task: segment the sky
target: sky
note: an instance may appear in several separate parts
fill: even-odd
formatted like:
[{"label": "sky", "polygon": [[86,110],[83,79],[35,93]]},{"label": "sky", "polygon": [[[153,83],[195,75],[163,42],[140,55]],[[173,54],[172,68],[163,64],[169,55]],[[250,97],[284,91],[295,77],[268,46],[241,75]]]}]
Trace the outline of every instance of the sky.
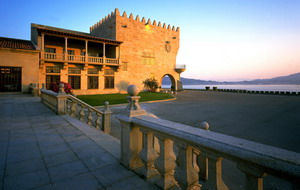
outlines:
[{"label": "sky", "polygon": [[90,32],[88,28],[117,8],[122,12],[126,11],[127,15],[133,13],[134,17],[138,15],[145,18],[180,27],[180,47],[177,57],[177,65],[185,64],[187,69],[181,75],[182,77],[206,80],[233,81],[261,79],[287,75],[300,72],[300,0],[172,0],[156,0],[146,1],[140,0],[136,1],[126,0],[74,0],[70,1],[56,0],[49,1],[39,0],[0,0],[0,36],[30,40],[30,24],[34,23],[84,32]]}]

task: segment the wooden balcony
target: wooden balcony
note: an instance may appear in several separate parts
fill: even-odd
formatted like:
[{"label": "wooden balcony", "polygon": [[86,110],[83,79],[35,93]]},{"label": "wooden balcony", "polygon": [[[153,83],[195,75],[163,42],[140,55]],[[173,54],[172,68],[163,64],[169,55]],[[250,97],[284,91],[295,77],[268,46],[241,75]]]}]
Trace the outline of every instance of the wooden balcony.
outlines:
[{"label": "wooden balcony", "polygon": [[111,65],[119,65],[119,59],[111,58],[99,57],[85,56],[77,55],[59,54],[55,53],[41,52],[41,61],[60,62],[79,63],[88,64],[92,64]]}]

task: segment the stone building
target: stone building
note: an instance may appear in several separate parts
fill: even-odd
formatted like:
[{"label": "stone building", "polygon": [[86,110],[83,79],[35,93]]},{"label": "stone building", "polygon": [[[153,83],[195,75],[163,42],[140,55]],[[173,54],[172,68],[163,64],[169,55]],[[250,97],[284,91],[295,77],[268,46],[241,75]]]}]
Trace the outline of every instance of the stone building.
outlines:
[{"label": "stone building", "polygon": [[[6,60],[0,59],[0,67],[15,67],[17,61],[22,69],[22,91],[27,92],[29,83],[46,84],[46,88],[49,88],[50,84],[61,81],[67,82],[71,84],[75,94],[92,94],[115,93],[124,92],[129,84],[137,84],[142,90],[143,86],[142,81],[148,78],[153,77],[158,80],[161,86],[162,80],[166,75],[170,77],[172,84],[176,89],[180,89],[180,73],[185,70],[185,66],[176,66],[176,57],[179,49],[180,29],[154,21],[141,19],[137,15],[135,19],[132,14],[128,17],[125,11],[121,17],[118,9],[114,9],[116,10],[94,25],[90,29],[90,33],[85,33],[47,26],[35,24],[31,24],[31,41],[25,41],[32,44],[32,56],[34,56],[29,65],[19,49],[14,55],[10,47],[6,50],[11,54],[6,56]],[[0,57],[4,56],[2,52],[3,48],[0,43]],[[32,72],[27,72],[28,65],[32,70]],[[0,85],[5,85],[3,79]],[[34,80],[29,80],[28,78],[34,78]],[[25,83],[26,80],[31,82]],[[18,62],[19,59],[23,60]]]}]

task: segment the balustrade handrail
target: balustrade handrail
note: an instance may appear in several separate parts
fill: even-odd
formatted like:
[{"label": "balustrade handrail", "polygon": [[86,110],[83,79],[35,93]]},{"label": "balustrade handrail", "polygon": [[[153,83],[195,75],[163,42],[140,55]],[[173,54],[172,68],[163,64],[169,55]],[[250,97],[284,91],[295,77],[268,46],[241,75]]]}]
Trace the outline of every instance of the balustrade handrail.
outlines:
[{"label": "balustrade handrail", "polygon": [[76,101],[75,102],[85,106],[86,107],[91,110],[95,112],[100,114],[101,115],[105,114],[104,113],[88,104],[75,97],[71,95],[69,95],[68,99],[71,99],[72,101]]},{"label": "balustrade handrail", "polygon": [[296,178],[300,179],[300,154],[298,153],[254,142],[210,131],[200,130],[197,128],[161,119],[147,116],[132,117],[131,122],[138,125],[140,127],[150,129],[156,132],[161,133],[165,136],[172,139],[176,139],[180,141],[188,142],[189,145],[193,147],[198,148],[202,151],[214,152],[217,155],[234,161],[250,163],[263,168],[265,172],[279,177],[288,178]]},{"label": "balustrade handrail", "polygon": [[[103,112],[80,100],[72,95],[64,93],[63,86],[60,85],[59,94],[49,90],[44,89],[44,83],[41,91],[41,101],[58,114],[63,115],[68,114],[92,126],[102,130],[106,133],[110,133],[111,120],[111,116],[112,112],[110,110],[108,106],[108,102],[105,102],[104,110]],[[84,109],[87,109],[88,113],[86,116]],[[80,109],[80,112],[78,113],[77,109]],[[102,123],[100,119],[100,118],[102,118]]]}]

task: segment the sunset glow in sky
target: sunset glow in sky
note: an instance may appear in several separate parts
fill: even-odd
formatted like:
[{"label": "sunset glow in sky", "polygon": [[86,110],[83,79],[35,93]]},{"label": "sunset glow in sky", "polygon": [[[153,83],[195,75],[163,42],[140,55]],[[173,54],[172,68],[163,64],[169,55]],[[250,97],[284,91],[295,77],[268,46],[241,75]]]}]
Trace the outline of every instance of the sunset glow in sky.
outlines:
[{"label": "sunset glow in sky", "polygon": [[111,1],[97,0],[93,1],[89,0],[81,1],[77,0],[67,1],[52,1],[30,0],[24,1],[11,0],[0,2],[0,36],[30,40],[30,23],[35,23],[85,32],[89,32],[89,28],[116,8],[119,8],[120,12],[126,11],[128,16],[131,13],[145,18],[180,27],[180,47],[177,59],[177,64],[186,64],[187,70],[181,74],[182,77],[209,80],[234,81],[241,80],[249,80],[259,78],[270,78],[300,72],[300,1],[296,0],[189,0],[182,1],[178,0],[169,1],[167,0],[137,1],[109,0]]}]

